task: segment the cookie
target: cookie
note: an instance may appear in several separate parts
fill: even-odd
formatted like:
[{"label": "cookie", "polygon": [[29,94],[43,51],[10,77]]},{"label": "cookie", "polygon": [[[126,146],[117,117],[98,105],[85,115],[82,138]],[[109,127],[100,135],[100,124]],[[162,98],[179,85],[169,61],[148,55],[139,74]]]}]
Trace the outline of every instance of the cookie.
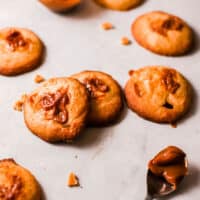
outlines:
[{"label": "cookie", "polygon": [[15,75],[27,72],[37,67],[40,63],[42,58],[43,46],[41,41],[38,36],[31,31],[27,29],[21,28],[16,28],[12,27],[14,28],[5,28],[0,30],[0,74],[5,75]]},{"label": "cookie", "polygon": [[90,95],[90,112],[88,118],[88,124],[91,125],[95,126],[102,125],[106,125],[116,120],[118,117],[122,109],[123,103],[121,91],[121,89],[118,83],[109,75],[105,73],[97,71],[83,71],[83,72],[73,75],[72,77],[77,79],[86,86],[87,89]]},{"label": "cookie", "polygon": [[95,0],[96,3],[100,4],[100,5],[109,9],[123,11],[128,10],[137,6],[143,2],[143,0],[123,0],[119,1],[113,0]]},{"label": "cookie", "polygon": [[164,12],[158,11],[152,11],[154,12],[147,13],[137,18],[133,23],[131,29],[132,34],[135,39],[140,45],[149,50],[155,53],[168,56],[177,56],[185,54],[190,51],[193,45],[193,32],[189,26],[183,20],[178,17]]},{"label": "cookie", "polygon": [[26,169],[17,164],[13,159],[5,159],[0,161],[0,199],[3,200],[41,200],[41,190],[38,183],[33,175]]},{"label": "cookie", "polygon": [[130,72],[130,78],[126,84],[125,89],[125,95],[129,108],[136,112],[136,113],[142,117],[155,122],[164,123],[170,123],[175,122],[185,114],[188,110],[191,104],[192,92],[190,84],[187,81],[179,72],[174,69],[166,67],[158,66],[152,66],[150,67],[146,67]]},{"label": "cookie", "polygon": [[41,138],[46,141],[51,142],[67,142],[72,140],[78,136],[84,127],[88,112],[89,106],[88,94],[86,88],[78,81],[74,79],[70,78],[53,78],[46,81],[39,87],[34,91],[26,97],[24,104],[24,116],[25,122],[27,126],[33,133]]},{"label": "cookie", "polygon": [[63,12],[71,9],[76,6],[80,4],[81,1],[79,0],[39,0],[40,2],[50,9],[56,12]]}]

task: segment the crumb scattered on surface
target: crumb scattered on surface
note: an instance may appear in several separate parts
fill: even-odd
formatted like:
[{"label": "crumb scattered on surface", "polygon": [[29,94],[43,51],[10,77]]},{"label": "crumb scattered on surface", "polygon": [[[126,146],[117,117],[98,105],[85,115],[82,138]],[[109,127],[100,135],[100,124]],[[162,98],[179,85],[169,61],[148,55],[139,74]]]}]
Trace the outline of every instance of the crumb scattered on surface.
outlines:
[{"label": "crumb scattered on surface", "polygon": [[171,123],[171,125],[173,128],[177,128],[177,123],[175,122],[173,123]]},{"label": "crumb scattered on surface", "polygon": [[121,44],[124,45],[130,45],[131,44],[131,40],[130,39],[126,37],[122,37],[121,40]]},{"label": "crumb scattered on surface", "polygon": [[40,75],[36,75],[34,79],[35,84],[36,83],[40,83],[46,80],[45,79],[44,77]]},{"label": "crumb scattered on surface", "polygon": [[72,172],[69,174],[68,181],[68,186],[71,187],[75,187],[80,185],[79,182],[79,180],[77,176]]},{"label": "crumb scattered on surface", "polygon": [[23,111],[23,106],[26,96],[26,94],[23,94],[21,97],[21,99],[16,101],[13,107],[14,109],[15,110],[21,112]]},{"label": "crumb scattered on surface", "polygon": [[114,28],[113,24],[112,24],[109,22],[105,22],[101,24],[102,29],[105,30],[109,30]]}]

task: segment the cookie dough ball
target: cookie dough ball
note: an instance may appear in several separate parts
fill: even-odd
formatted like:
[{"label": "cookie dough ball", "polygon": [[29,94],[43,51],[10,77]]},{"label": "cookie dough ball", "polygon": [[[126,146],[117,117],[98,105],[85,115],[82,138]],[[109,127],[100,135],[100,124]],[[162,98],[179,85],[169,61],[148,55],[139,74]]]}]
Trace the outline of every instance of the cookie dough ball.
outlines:
[{"label": "cookie dough ball", "polygon": [[147,13],[137,18],[133,23],[131,28],[132,34],[135,39],[140,45],[149,50],[155,53],[168,56],[175,56],[182,55],[186,53],[191,50],[193,42],[193,32],[189,26],[181,19],[176,16],[164,12],[158,11],[152,11],[154,12]]},{"label": "cookie dough ball", "polygon": [[97,3],[104,7],[109,8],[107,9],[118,10],[123,11],[128,10],[137,6],[143,2],[143,0],[95,0]]},{"label": "cookie dough ball", "polygon": [[40,63],[42,58],[43,50],[43,46],[41,41],[37,35],[31,31],[27,29],[22,28],[18,28],[12,27],[14,28],[5,28],[0,30],[0,74],[5,75],[15,75],[27,72],[37,67]]},{"label": "cookie dough ball", "polygon": [[175,122],[187,112],[190,106],[191,102],[192,94],[190,85],[182,75],[174,69],[166,67],[158,66],[152,66],[150,67],[146,67],[130,72],[130,78],[126,84],[125,89],[125,94],[128,106],[135,112],[142,117],[155,122],[164,123],[170,123]]},{"label": "cookie dough ball", "polygon": [[33,175],[26,169],[20,166],[12,159],[5,159],[0,161],[0,199],[3,200],[41,200],[41,190],[38,183]]},{"label": "cookie dough ball", "polygon": [[76,6],[80,4],[81,1],[79,0],[39,0],[40,2],[50,9],[56,12],[63,12],[71,9]]},{"label": "cookie dough ball", "polygon": [[89,115],[88,117],[89,125],[95,126],[96,125],[106,125],[116,120],[121,112],[123,106],[123,102],[122,98],[121,89],[118,83],[109,75],[105,73],[97,71],[83,71],[83,72],[73,75],[72,77],[77,79],[82,83],[84,84],[88,91],[90,95],[90,106],[91,106]]},{"label": "cookie dough ball", "polygon": [[65,142],[70,141],[77,137],[85,126],[87,116],[89,107],[88,94],[86,88],[78,81],[74,79],[70,78],[52,78],[45,82],[39,87],[34,91],[26,97],[24,105],[24,116],[25,122],[27,126],[33,133],[41,138],[46,141],[51,142],[58,142],[62,141]]}]

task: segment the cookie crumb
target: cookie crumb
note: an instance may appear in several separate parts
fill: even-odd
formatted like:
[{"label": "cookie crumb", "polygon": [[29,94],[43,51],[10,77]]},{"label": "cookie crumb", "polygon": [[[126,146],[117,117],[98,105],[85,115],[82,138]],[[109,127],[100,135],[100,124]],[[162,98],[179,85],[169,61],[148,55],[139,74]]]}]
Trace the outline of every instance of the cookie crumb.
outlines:
[{"label": "cookie crumb", "polygon": [[112,24],[109,22],[105,22],[101,24],[102,29],[105,30],[109,30],[114,28],[113,24]]},{"label": "cookie crumb", "polygon": [[21,97],[21,99],[16,101],[13,107],[14,109],[15,110],[21,112],[23,111],[23,106],[26,96],[26,94],[23,94]]},{"label": "cookie crumb", "polygon": [[77,176],[72,172],[69,174],[68,181],[68,186],[71,187],[75,187],[80,185],[79,182],[79,180]]},{"label": "cookie crumb", "polygon": [[36,75],[34,79],[35,84],[36,83],[40,83],[46,80],[45,79],[44,77],[40,75]]},{"label": "cookie crumb", "polygon": [[130,45],[131,44],[131,40],[130,39],[126,37],[122,37],[121,40],[121,44],[124,45]]}]

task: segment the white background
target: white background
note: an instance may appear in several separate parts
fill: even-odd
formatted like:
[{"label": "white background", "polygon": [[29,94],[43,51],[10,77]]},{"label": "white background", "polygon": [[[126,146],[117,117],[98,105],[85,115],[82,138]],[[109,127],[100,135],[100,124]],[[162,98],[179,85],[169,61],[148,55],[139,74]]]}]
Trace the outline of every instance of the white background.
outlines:
[{"label": "white background", "polygon": [[[20,164],[31,170],[41,184],[47,200],[78,200],[82,199],[86,200],[143,200],[146,192],[145,178],[147,162],[160,150],[169,145],[178,145],[187,153],[190,166],[190,173],[183,183],[179,191],[169,199],[184,200],[198,200],[200,195],[200,120],[199,98],[200,88],[200,48],[198,44],[200,30],[199,11],[200,3],[196,0],[172,0],[146,0],[144,4],[139,7],[128,12],[117,12],[104,9],[87,0],[77,9],[65,15],[59,15],[51,12],[35,0],[0,0],[0,27],[15,26],[30,28],[38,34],[46,45],[46,58],[42,66],[36,70],[16,77],[0,77],[0,158],[12,157]],[[23,121],[23,115],[13,110],[13,103],[25,92],[30,92],[37,86],[33,81],[35,74],[41,74],[47,78],[57,76],[66,76],[84,70],[101,70],[111,74],[123,87],[128,78],[128,71],[147,65],[167,65],[177,69],[186,76],[193,85],[196,95],[191,112],[179,123],[177,128],[173,128],[169,125],[162,125],[150,122],[142,119],[132,112],[125,109],[121,122],[111,127],[96,129],[88,128],[81,139],[74,145],[63,144],[54,145],[46,143],[30,133]],[[143,49],[134,40],[131,46],[120,46],[120,38],[128,35],[131,39],[130,26],[133,20],[139,15],[151,10],[163,10],[179,16],[186,20],[194,29],[197,33],[197,46],[194,52],[186,56],[172,58],[155,55]],[[82,188],[68,188],[66,184],[69,171],[74,171],[79,177]],[[108,21],[115,25],[116,29],[106,32],[100,29],[100,23]]]}]

